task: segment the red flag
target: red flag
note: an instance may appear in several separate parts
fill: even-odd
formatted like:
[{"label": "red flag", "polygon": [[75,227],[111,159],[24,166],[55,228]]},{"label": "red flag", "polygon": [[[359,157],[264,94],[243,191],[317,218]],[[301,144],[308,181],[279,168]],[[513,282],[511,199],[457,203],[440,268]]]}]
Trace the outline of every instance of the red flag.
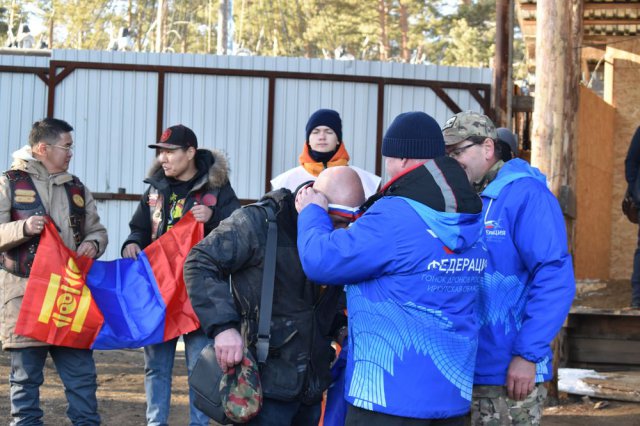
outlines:
[{"label": "red flag", "polygon": [[80,348],[89,348],[103,324],[103,316],[92,297],[89,289],[86,284],[86,275],[94,260],[86,257],[76,257],[76,253],[65,246],[52,222],[48,220],[43,231],[27,285],[15,331],[18,335],[25,335],[50,344]]},{"label": "red flag", "polygon": [[[202,225],[196,227],[196,220],[192,213],[188,212],[170,231],[164,234],[153,244],[147,246],[144,250],[155,277],[158,288],[166,305],[165,330],[165,341],[192,331],[198,327],[200,323],[189,301],[183,277],[183,268],[184,262],[191,248],[203,238],[204,229]],[[192,232],[173,232],[176,228],[190,230]]]},{"label": "red flag", "polygon": [[53,224],[48,223],[43,232],[26,290],[16,327],[16,333],[55,345],[82,348],[113,349],[137,347],[163,342],[199,328],[199,321],[189,301],[183,279],[183,265],[190,248],[203,238],[203,225],[196,222],[192,213],[188,212],[176,225],[140,253],[137,260],[121,259],[104,262],[78,256],[64,245]]}]

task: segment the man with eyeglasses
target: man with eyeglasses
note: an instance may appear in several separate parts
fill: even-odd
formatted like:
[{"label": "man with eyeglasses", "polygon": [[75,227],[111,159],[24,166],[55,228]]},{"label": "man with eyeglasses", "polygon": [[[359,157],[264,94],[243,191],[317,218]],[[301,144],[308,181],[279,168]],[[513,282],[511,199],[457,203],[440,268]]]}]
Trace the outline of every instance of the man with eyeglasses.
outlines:
[{"label": "man with eyeglasses", "polygon": [[382,149],[387,173],[391,179],[380,192],[366,201],[364,214],[347,229],[333,230],[330,225],[331,201],[313,187],[304,189],[298,198],[298,248],[305,273],[314,281],[330,286],[346,283],[349,334],[344,396],[348,403],[345,425],[375,426],[462,425],[470,408],[473,371],[477,338],[474,305],[487,258],[483,245],[477,243],[481,233],[481,202],[457,162],[445,156],[445,146],[439,124],[424,112],[408,112],[397,116],[384,134]]},{"label": "man with eyeglasses", "polygon": [[42,424],[43,413],[39,401],[39,388],[43,382],[43,367],[49,354],[63,383],[68,404],[67,415],[73,424],[94,425],[100,424],[96,395],[96,371],[92,351],[51,345],[15,334],[15,328],[32,264],[45,222],[53,221],[65,244],[80,256],[97,258],[104,252],[107,244],[107,233],[100,221],[92,194],[77,177],[67,172],[73,153],[72,127],[63,120],[47,118],[33,124],[29,137],[29,144],[14,153],[11,168],[0,176],[0,281],[3,297],[0,314],[0,337],[3,349],[9,351],[11,360],[10,391],[12,424]]},{"label": "man with eyeglasses", "polygon": [[[207,336],[213,338],[216,357],[222,370],[226,371],[242,361],[244,350],[250,350],[255,357],[258,338],[258,320],[260,316],[262,281],[269,223],[267,211],[274,215],[277,226],[277,245],[268,357],[261,369],[261,379],[264,398],[260,413],[246,424],[277,426],[302,425],[317,425],[320,418],[323,393],[331,383],[330,364],[335,355],[331,345],[332,339],[341,342],[344,337],[346,318],[343,313],[344,305],[344,292],[339,288],[323,288],[309,281],[302,269],[296,246],[298,214],[295,205],[295,195],[290,190],[284,188],[268,192],[258,203],[237,210],[192,249],[185,263],[184,278],[191,303]],[[364,190],[358,174],[351,167],[337,166],[321,171],[313,185],[316,191],[322,191],[332,204],[334,216],[324,224],[330,227],[344,228],[357,219],[359,206],[364,202]]]},{"label": "man with eyeglasses", "polygon": [[564,219],[557,200],[547,188],[545,176],[520,158],[502,162],[495,126],[487,116],[470,111],[457,113],[445,123],[443,129],[448,155],[458,161],[481,196],[483,203],[484,238],[489,254],[489,263],[483,278],[479,301],[480,334],[475,374],[471,419],[472,425],[536,425],[540,423],[546,391],[542,383],[552,378],[552,354],[550,344],[562,325],[572,303],[575,287],[571,256],[568,252]]}]

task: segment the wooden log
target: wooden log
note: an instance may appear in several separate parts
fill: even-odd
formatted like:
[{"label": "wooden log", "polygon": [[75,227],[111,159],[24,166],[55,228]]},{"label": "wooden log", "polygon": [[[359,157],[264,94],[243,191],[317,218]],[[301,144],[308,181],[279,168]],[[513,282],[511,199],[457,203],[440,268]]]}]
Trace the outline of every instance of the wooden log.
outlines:
[{"label": "wooden log", "polygon": [[572,171],[574,158],[575,118],[578,106],[578,91],[580,62],[579,55],[582,32],[581,21],[582,1],[576,0],[558,2],[554,0],[537,0],[536,44],[536,82],[533,121],[532,152],[532,164],[540,169],[547,177],[550,182],[552,192],[557,195],[562,185],[573,186],[573,175]]},{"label": "wooden log", "polygon": [[569,337],[568,342],[569,350],[572,362],[599,363],[615,363],[621,365],[636,365],[640,364],[640,341],[635,341],[616,339],[588,338],[589,337]]},{"label": "wooden log", "polygon": [[583,391],[574,391],[571,393],[584,394],[595,397],[623,401],[640,402],[640,372],[636,371],[618,371],[620,372],[603,373],[597,372],[598,377],[586,377],[580,380],[584,386]]}]

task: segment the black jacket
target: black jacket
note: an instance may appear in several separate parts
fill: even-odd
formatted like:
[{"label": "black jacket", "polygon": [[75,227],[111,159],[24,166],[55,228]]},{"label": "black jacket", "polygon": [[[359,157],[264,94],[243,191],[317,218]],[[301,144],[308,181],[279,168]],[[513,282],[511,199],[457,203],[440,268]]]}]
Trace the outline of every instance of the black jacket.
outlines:
[{"label": "black jacket", "polygon": [[[229,182],[229,171],[226,157],[218,151],[199,149],[196,154],[197,177],[187,197],[184,208],[185,213],[192,208],[196,201],[209,206],[214,210],[211,219],[205,224],[204,231],[205,235],[217,226],[221,220],[229,216],[232,212],[240,207],[240,203]],[[131,232],[122,246],[122,251],[128,243],[136,243],[143,249],[164,232],[167,214],[170,188],[168,179],[159,163],[155,160],[144,182],[150,185],[144,194],[129,224]],[[152,235],[153,227],[151,218],[150,203],[153,204],[153,200],[150,201],[150,193],[157,192],[163,203],[160,221],[155,237]]]},{"label": "black jacket", "polygon": [[[284,400],[300,400],[307,403],[318,402],[331,380],[329,369],[334,354],[330,344],[334,333],[347,322],[340,309],[344,307],[344,293],[341,287],[325,288],[315,285],[306,278],[299,260],[297,248],[297,214],[292,193],[285,188],[267,193],[260,202],[277,213],[278,237],[270,345],[266,366],[276,366],[283,386],[290,386],[287,396],[271,394],[266,390],[274,384],[265,383],[265,372],[261,371],[265,397]],[[247,347],[255,353],[267,232],[266,214],[262,208],[251,205],[236,211],[192,249],[185,263],[184,276],[190,300],[206,334],[213,338],[220,332],[233,327],[241,331]]]},{"label": "black jacket", "polygon": [[625,161],[625,178],[628,184],[627,192],[631,195],[636,205],[640,207],[640,127],[638,127],[631,141]]}]

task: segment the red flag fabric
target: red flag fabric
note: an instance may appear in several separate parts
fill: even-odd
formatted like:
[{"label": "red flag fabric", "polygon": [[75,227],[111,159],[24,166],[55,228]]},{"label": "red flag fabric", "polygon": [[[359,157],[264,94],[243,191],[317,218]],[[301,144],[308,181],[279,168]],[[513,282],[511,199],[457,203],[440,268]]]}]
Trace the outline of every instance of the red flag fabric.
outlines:
[{"label": "red flag fabric", "polygon": [[[192,213],[188,212],[173,229],[159,237],[158,244],[152,244],[145,248],[144,252],[153,271],[159,291],[166,305],[165,330],[164,340],[166,341],[196,329],[200,324],[188,298],[183,277],[183,268],[184,262],[191,248],[204,237],[204,226],[196,226],[197,223]],[[176,227],[195,229],[190,233],[174,232]]]},{"label": "red flag fabric", "polygon": [[197,329],[199,322],[188,298],[183,278],[183,265],[190,248],[203,238],[203,225],[197,222],[189,211],[174,227],[140,253],[137,259],[120,259],[112,261],[94,261],[85,257],[79,257],[64,245],[53,224],[48,223],[43,232],[27,286],[15,332],[54,345],[81,348],[107,349],[134,348],[166,341]]},{"label": "red flag fabric", "polygon": [[92,297],[89,289],[86,284],[86,275],[94,260],[86,257],[79,257],[63,243],[53,223],[48,220],[43,231],[27,285],[15,331],[18,334],[28,336],[53,345],[88,348],[98,334],[103,323],[103,316]]}]

